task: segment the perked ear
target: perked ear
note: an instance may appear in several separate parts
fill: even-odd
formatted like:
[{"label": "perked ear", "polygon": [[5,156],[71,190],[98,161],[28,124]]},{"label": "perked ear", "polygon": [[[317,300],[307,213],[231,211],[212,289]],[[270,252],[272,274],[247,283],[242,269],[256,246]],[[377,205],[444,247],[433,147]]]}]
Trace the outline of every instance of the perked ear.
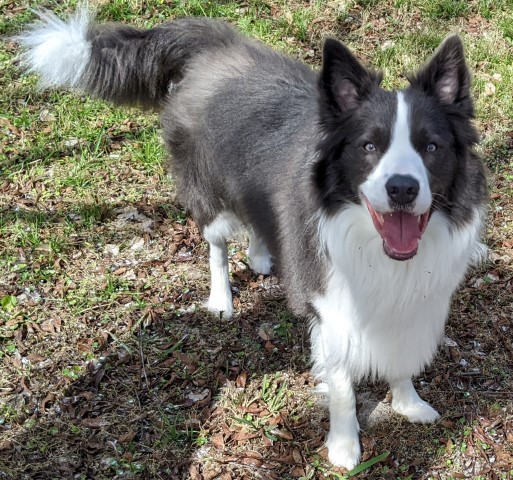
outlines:
[{"label": "perked ear", "polygon": [[411,85],[422,89],[430,95],[437,97],[442,104],[450,105],[459,103],[469,97],[471,78],[470,73],[465,62],[463,43],[458,35],[449,35],[442,43],[425,66],[421,68],[419,72],[413,76],[409,78]]},{"label": "perked ear", "polygon": [[351,52],[348,48],[338,41],[333,39],[326,39],[323,50],[323,64],[319,79],[319,87],[324,94],[324,98],[336,111],[343,112],[357,108],[362,98],[369,93],[374,86],[378,86],[381,80],[381,76],[366,69]]}]

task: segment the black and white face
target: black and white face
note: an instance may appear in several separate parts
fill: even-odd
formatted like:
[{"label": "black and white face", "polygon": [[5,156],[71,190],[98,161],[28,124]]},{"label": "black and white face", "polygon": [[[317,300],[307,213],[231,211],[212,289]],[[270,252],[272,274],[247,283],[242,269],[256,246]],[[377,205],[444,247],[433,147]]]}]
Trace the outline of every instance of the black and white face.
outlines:
[{"label": "black and white face", "polygon": [[[458,37],[449,37],[429,62],[411,81],[411,86],[405,91],[387,92],[379,87],[379,77],[361,66],[345,47],[332,41],[325,49],[324,67],[320,82],[323,98],[321,102],[321,116],[326,137],[319,148],[320,158],[315,174],[315,179],[325,210],[330,213],[351,201],[366,206],[376,229],[382,239],[385,253],[395,260],[406,260],[414,256],[433,210],[445,208],[450,204],[455,176],[462,167],[460,157],[475,141],[475,133],[471,125],[472,105],[468,95],[469,75],[464,62],[462,45]],[[454,132],[466,128],[459,141]],[[467,145],[460,144],[466,137]]]},{"label": "black and white face", "polygon": [[[432,197],[428,172],[421,154],[412,143],[412,135],[410,107],[405,98],[404,93],[398,92],[396,96],[395,116],[388,132],[388,146],[384,149],[371,138],[363,147],[369,160],[375,165],[364,182],[359,186],[359,192],[370,213],[376,228],[383,239],[386,253],[392,258],[401,259],[411,258],[417,250],[419,241],[427,225],[431,209]],[[426,139],[422,148],[426,150],[436,149],[436,145]]]}]

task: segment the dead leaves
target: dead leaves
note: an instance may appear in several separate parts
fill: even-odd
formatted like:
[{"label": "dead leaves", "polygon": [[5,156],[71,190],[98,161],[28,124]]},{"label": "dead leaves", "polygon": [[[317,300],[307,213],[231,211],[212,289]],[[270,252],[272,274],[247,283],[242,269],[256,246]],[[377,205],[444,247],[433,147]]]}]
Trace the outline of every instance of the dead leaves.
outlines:
[{"label": "dead leaves", "polygon": [[191,253],[202,241],[199,230],[192,220],[188,219],[185,225],[176,222],[171,225],[166,227],[168,235],[170,235],[169,254],[174,256],[175,261],[179,261],[181,262],[194,260]]},{"label": "dead leaves", "polygon": [[8,118],[4,117],[0,117],[0,126],[2,129],[6,129],[10,134],[17,136],[21,136],[21,130],[17,127],[11,123],[11,122]]},{"label": "dead leaves", "polygon": [[245,389],[247,381],[248,374],[246,371],[242,371],[237,377],[235,383],[236,387],[238,388]]},{"label": "dead leaves", "polygon": [[61,325],[62,323],[61,319],[57,318],[51,318],[47,320],[46,320],[41,323],[40,327],[43,332],[50,333],[59,333],[61,329]]},{"label": "dead leaves", "polygon": [[144,232],[151,232],[153,227],[153,220],[142,213],[134,206],[130,205],[128,206],[113,210],[116,217],[115,224],[117,228],[123,229],[129,227],[135,228],[140,230]]},{"label": "dead leaves", "polygon": [[131,430],[123,434],[118,438],[118,442],[121,444],[125,444],[129,443],[133,441],[136,435],[136,431],[132,430]]},{"label": "dead leaves", "polygon": [[100,417],[95,417],[97,418],[86,418],[82,419],[81,424],[85,427],[94,429],[98,429],[109,426],[109,421],[105,419]]},{"label": "dead leaves", "polygon": [[215,448],[219,450],[224,450],[225,446],[225,437],[223,433],[219,433],[212,436],[211,435],[210,441]]},{"label": "dead leaves", "polygon": [[[209,419],[209,425],[217,425],[218,431],[211,436],[209,444],[215,449],[215,465],[229,465],[229,472],[237,472],[236,478],[243,478],[245,473],[251,475],[251,469],[258,469],[267,478],[277,479],[287,477],[298,478],[307,472],[312,474],[312,468],[304,465],[305,459],[295,442],[308,440],[309,448],[316,449],[322,445],[325,432],[306,429],[303,420],[290,419],[285,408],[282,412],[272,413],[266,403],[254,389],[260,382],[258,378],[256,384],[249,380],[247,371],[243,370],[237,376],[231,387],[234,395],[244,393],[244,397],[253,399],[246,404],[239,405],[231,415],[231,421],[223,421],[226,417],[226,412],[219,408],[213,411]],[[275,389],[267,378],[268,390],[273,396]],[[203,476],[208,470],[208,465],[203,464],[203,469],[197,473]],[[278,384],[276,392],[280,391]]]}]

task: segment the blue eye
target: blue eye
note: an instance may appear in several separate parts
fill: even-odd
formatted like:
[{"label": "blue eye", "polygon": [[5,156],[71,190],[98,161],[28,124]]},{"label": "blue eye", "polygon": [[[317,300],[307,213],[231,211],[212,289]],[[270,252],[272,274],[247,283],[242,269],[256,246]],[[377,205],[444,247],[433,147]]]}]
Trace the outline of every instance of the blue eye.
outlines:
[{"label": "blue eye", "polygon": [[437,148],[436,144],[432,143],[429,143],[426,148],[426,151],[429,152],[433,152],[437,150]]},{"label": "blue eye", "polygon": [[366,143],[364,147],[367,152],[375,152],[376,150],[376,146],[372,143]]}]

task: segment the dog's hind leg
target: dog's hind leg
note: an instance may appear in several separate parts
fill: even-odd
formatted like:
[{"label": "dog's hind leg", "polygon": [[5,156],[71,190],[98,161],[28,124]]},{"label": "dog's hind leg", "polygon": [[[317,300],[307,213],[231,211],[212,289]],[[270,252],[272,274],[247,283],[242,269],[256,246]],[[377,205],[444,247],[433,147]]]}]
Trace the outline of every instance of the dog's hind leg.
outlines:
[{"label": "dog's hind leg", "polygon": [[410,378],[400,379],[389,382],[392,394],[392,408],[397,412],[407,417],[411,423],[431,423],[437,420],[440,416],[438,412],[426,402],[420,398],[415,389]]},{"label": "dog's hind leg", "polygon": [[232,295],[230,286],[229,275],[228,253],[227,249],[226,240],[233,232],[238,224],[236,218],[232,215],[225,212],[216,217],[210,224],[203,228],[203,235],[209,244],[209,257],[211,280],[211,289],[207,307],[210,312],[221,315],[225,318],[230,318],[233,313]]},{"label": "dog's hind leg", "polygon": [[272,262],[271,256],[264,241],[253,232],[249,231],[249,245],[247,253],[250,266],[255,273],[267,274],[271,274]]}]

